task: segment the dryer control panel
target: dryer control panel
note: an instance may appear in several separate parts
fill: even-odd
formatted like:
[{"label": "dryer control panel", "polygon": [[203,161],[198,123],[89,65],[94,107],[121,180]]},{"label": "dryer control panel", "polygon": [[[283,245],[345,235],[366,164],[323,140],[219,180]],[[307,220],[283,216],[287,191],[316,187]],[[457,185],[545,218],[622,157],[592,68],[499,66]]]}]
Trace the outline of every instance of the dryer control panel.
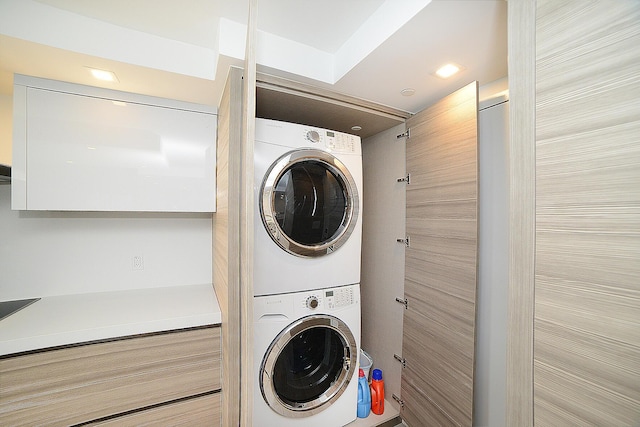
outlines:
[{"label": "dryer control panel", "polygon": [[255,118],[255,142],[270,144],[296,149],[309,148],[314,148],[336,153],[362,156],[360,136],[333,130],[321,128],[311,125],[292,123],[260,118]]},{"label": "dryer control panel", "polygon": [[312,146],[317,144],[333,152],[348,153],[354,154],[359,152],[360,138],[357,136],[335,131],[313,128],[303,128],[303,139]]},{"label": "dryer control panel", "polygon": [[326,147],[334,151],[349,153],[356,153],[356,145],[359,141],[359,138],[353,135],[346,134],[327,130],[325,131],[326,135]]}]

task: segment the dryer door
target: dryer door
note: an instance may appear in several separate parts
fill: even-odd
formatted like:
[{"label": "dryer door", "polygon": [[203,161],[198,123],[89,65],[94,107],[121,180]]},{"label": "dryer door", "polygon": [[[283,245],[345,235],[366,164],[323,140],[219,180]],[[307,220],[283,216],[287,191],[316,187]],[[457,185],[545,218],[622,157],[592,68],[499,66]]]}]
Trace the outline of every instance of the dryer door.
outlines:
[{"label": "dryer door", "polygon": [[265,400],[272,409],[283,416],[293,418],[310,416],[322,411],[343,394],[353,375],[353,369],[357,369],[357,345],[353,335],[344,322],[337,318],[329,315],[315,315],[302,318],[290,325],[277,336],[268,349],[261,364],[259,375],[260,389]]},{"label": "dryer door", "polygon": [[356,224],[359,206],[357,187],[351,175],[345,165],[332,155],[323,151],[311,149],[291,151],[279,158],[268,171],[262,186],[260,206],[262,219],[269,235],[280,247],[292,254],[305,257],[316,257],[325,255],[333,252],[346,242]]}]

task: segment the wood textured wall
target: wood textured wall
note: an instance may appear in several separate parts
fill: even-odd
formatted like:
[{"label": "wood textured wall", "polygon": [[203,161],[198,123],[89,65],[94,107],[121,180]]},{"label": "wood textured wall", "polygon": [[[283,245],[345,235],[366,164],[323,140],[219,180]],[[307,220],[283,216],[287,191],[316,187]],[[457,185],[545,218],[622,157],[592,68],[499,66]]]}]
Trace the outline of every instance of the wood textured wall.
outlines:
[{"label": "wood textured wall", "polygon": [[533,425],[533,335],[534,289],[535,205],[535,43],[535,1],[513,1],[508,3],[508,54],[510,105],[509,174],[509,276],[507,348],[506,426],[528,427]]},{"label": "wood textured wall", "polygon": [[240,357],[240,427],[253,427],[253,387],[254,383],[253,352],[254,345],[253,336],[253,275],[255,202],[254,187],[254,157],[256,94],[256,56],[257,36],[258,0],[249,0],[248,9],[247,35],[245,53],[245,69],[243,75],[242,137],[240,143],[240,153],[241,175],[231,175],[236,177],[240,183],[240,283],[240,324],[241,328]]},{"label": "wood textured wall", "polygon": [[536,14],[536,232],[534,366],[534,412],[536,425],[594,425],[611,426],[638,425],[640,421],[640,2],[631,0],[610,2],[538,0]]},{"label": "wood textured wall", "polygon": [[411,134],[406,150],[407,171],[412,177],[406,193],[406,229],[411,241],[405,257],[405,296],[409,305],[404,315],[402,356],[406,359],[407,366],[402,375],[401,391],[405,406],[401,415],[411,426],[430,425],[472,425],[475,334],[477,263],[477,196],[478,192],[477,145],[477,83],[474,82],[448,96],[431,107],[417,114],[407,121]]},{"label": "wood textured wall", "polygon": [[213,217],[213,242],[214,246],[213,273],[213,280],[217,298],[221,308],[222,318],[222,370],[223,374],[222,381],[223,404],[222,409],[222,426],[239,426],[240,412],[240,341],[240,180],[236,178],[241,176],[241,155],[240,151],[242,134],[242,70],[238,68],[231,68],[219,108],[218,119],[217,164],[217,210]]}]

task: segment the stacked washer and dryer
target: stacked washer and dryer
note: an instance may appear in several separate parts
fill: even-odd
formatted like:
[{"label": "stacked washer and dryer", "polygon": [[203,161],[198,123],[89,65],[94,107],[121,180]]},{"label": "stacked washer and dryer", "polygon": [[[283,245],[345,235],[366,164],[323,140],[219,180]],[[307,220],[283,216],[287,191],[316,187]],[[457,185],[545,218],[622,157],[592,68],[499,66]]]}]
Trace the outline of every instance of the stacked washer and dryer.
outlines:
[{"label": "stacked washer and dryer", "polygon": [[360,137],[314,127],[264,119],[256,119],[255,164],[255,203],[256,209],[254,267],[254,425],[261,427],[299,426],[312,427],[344,425],[356,419],[357,407],[357,378],[360,343],[360,292],[362,161]]}]

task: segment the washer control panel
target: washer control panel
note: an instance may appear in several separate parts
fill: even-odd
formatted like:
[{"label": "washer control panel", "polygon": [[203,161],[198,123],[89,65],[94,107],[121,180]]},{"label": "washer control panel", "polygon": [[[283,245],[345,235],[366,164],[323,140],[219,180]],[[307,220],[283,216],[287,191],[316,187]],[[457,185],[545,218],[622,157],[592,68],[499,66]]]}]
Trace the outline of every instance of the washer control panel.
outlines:
[{"label": "washer control panel", "polygon": [[294,296],[296,309],[301,311],[307,313],[336,310],[359,303],[359,289],[358,285],[345,286],[298,293]]},{"label": "washer control panel", "polygon": [[354,291],[352,287],[348,287],[346,288],[342,288],[328,289],[323,291],[324,294],[326,307],[329,309],[334,309],[351,305],[355,302],[354,297]]}]

